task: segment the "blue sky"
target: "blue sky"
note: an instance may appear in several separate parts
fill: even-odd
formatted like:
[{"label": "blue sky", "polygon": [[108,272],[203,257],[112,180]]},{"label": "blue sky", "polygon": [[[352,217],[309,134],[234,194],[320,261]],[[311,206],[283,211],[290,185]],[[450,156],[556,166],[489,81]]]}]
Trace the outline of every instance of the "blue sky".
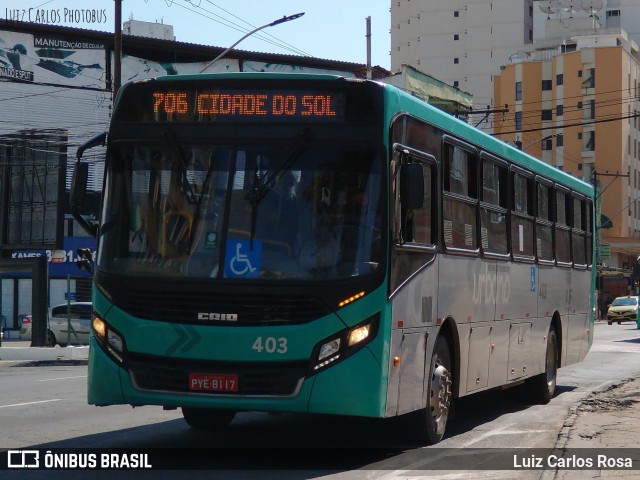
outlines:
[{"label": "blue sky", "polygon": [[[305,12],[299,19],[262,30],[262,40],[256,33],[238,45],[239,49],[287,54],[306,54],[316,57],[361,63],[366,63],[365,17],[371,16],[372,25],[372,64],[390,68],[390,23],[390,0],[128,0],[122,0],[123,21],[131,17],[136,20],[167,23],[174,26],[174,33],[178,41],[225,47],[232,45],[247,32],[286,15]],[[68,26],[104,31],[114,31],[114,0],[3,0],[0,10],[0,19],[10,19],[16,16],[26,21]],[[88,10],[96,15],[87,22],[81,18]]]}]

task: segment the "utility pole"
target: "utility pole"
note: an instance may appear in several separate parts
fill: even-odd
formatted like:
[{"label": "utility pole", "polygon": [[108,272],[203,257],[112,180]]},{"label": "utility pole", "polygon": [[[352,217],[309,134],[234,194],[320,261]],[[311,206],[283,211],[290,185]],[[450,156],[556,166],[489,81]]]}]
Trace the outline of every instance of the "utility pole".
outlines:
[{"label": "utility pole", "polygon": [[113,58],[114,64],[112,68],[113,74],[113,101],[115,102],[117,94],[121,84],[121,70],[122,48],[122,0],[115,0],[115,14],[114,37],[114,53]]},{"label": "utility pole", "polygon": [[477,127],[488,118],[489,115],[495,113],[502,113],[504,114],[509,112],[508,104],[504,104],[504,108],[499,108],[493,109],[487,104],[487,109],[483,110],[472,110],[467,113],[472,114],[484,114],[484,117],[474,126]]},{"label": "utility pole", "polygon": [[372,48],[371,41],[371,16],[366,17],[366,43],[367,63],[366,78],[371,81],[372,78],[372,71],[371,48]]}]

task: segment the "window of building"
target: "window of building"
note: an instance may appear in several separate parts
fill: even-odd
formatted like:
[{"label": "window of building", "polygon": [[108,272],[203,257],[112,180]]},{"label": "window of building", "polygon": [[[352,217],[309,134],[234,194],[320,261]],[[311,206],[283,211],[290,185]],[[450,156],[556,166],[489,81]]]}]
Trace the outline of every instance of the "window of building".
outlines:
[{"label": "window of building", "polygon": [[587,131],[587,136],[586,141],[584,146],[584,150],[589,151],[595,151],[595,131],[589,131],[588,133]]},{"label": "window of building", "polygon": [[547,138],[542,141],[542,150],[544,151],[548,151],[552,150],[553,146],[553,138]]},{"label": "window of building", "polygon": [[453,61],[454,64],[459,64],[459,58],[457,57],[455,57]]},{"label": "window of building", "polygon": [[556,146],[559,147],[563,146],[563,134],[558,134],[556,137]]},{"label": "window of building", "polygon": [[459,39],[459,34],[454,34],[454,41],[458,41]]},{"label": "window of building", "polygon": [[595,99],[591,99],[589,105],[589,118],[591,119],[595,119],[595,110],[596,108]]},{"label": "window of building", "polygon": [[520,81],[515,83],[515,100],[517,101],[521,101],[522,99],[522,82]]},{"label": "window of building", "polygon": [[460,16],[460,12],[458,11],[454,11],[453,14],[454,18],[458,18]]},{"label": "window of building", "polygon": [[548,91],[552,90],[552,80],[542,80],[542,90],[544,91]]},{"label": "window of building", "polygon": [[557,105],[556,108],[556,116],[563,116],[563,105]]},{"label": "window of building", "polygon": [[543,109],[541,113],[541,120],[544,121],[552,120],[552,110],[550,109]]},{"label": "window of building", "polygon": [[583,80],[582,84],[582,88],[595,88],[595,68],[591,68],[588,73],[588,76]]},{"label": "window of building", "polygon": [[521,131],[522,129],[522,111],[519,111],[515,113],[515,127],[516,131]]},{"label": "window of building", "polygon": [[559,86],[563,85],[563,74],[557,74],[556,77],[556,85]]},{"label": "window of building", "polygon": [[455,88],[459,88],[459,80],[458,82],[457,80],[453,82],[454,89]]}]

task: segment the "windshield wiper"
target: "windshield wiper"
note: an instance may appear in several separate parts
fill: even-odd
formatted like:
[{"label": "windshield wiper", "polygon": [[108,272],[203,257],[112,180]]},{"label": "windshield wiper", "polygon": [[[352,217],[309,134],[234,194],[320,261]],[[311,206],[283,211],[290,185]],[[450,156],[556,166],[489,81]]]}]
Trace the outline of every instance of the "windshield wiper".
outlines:
[{"label": "windshield wiper", "polygon": [[268,171],[262,178],[257,178],[257,168],[254,184],[245,198],[252,203],[259,203],[266,195],[271,188],[278,182],[280,178],[288,169],[291,165],[307,147],[311,136],[309,129],[305,129],[296,137],[295,137],[282,154],[274,163],[276,167],[272,170]]},{"label": "windshield wiper", "polygon": [[174,161],[171,164],[179,169],[181,184],[181,190],[184,194],[189,204],[195,204],[197,200],[191,185],[188,180],[187,175],[187,166],[188,162],[186,157],[177,140],[174,132],[166,131],[162,133],[173,154]]},{"label": "windshield wiper", "polygon": [[308,128],[305,129],[287,145],[282,154],[275,163],[275,168],[269,171],[261,178],[258,177],[258,169],[256,168],[254,183],[251,189],[244,198],[251,204],[252,209],[251,220],[250,249],[253,249],[253,243],[257,220],[257,206],[273,186],[278,182],[280,178],[307,147],[312,136]]},{"label": "windshield wiper", "polygon": [[214,153],[211,153],[209,160],[209,166],[202,184],[200,196],[196,203],[196,207],[194,215],[193,223],[194,227],[191,231],[189,243],[189,254],[193,246],[193,241],[201,213],[201,209],[202,203],[208,188],[214,167],[216,163]]}]

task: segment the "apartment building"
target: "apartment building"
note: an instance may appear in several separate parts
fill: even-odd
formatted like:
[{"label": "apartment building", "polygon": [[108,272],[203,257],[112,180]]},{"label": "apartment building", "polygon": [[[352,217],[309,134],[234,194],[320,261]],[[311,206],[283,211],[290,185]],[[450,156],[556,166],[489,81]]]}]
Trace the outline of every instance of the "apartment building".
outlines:
[{"label": "apartment building", "polygon": [[620,28],[574,30],[572,36],[548,41],[511,59],[494,78],[494,103],[507,106],[509,113],[500,118],[494,118],[494,131],[502,139],[520,146],[526,152],[589,182],[597,181],[601,189],[598,200],[603,218],[600,230],[600,259],[605,271],[620,279],[611,294],[626,293],[627,279],[640,252],[640,138],[638,117],[639,103],[640,60],[638,45]]},{"label": "apartment building", "polygon": [[533,19],[534,15],[533,0],[450,0],[446,2],[423,0],[391,0],[391,68],[393,72],[405,65],[410,65],[434,77],[473,95],[475,109],[486,109],[487,105],[494,105],[492,76],[499,72],[500,66],[508,63],[510,57],[525,45],[533,43]]}]

